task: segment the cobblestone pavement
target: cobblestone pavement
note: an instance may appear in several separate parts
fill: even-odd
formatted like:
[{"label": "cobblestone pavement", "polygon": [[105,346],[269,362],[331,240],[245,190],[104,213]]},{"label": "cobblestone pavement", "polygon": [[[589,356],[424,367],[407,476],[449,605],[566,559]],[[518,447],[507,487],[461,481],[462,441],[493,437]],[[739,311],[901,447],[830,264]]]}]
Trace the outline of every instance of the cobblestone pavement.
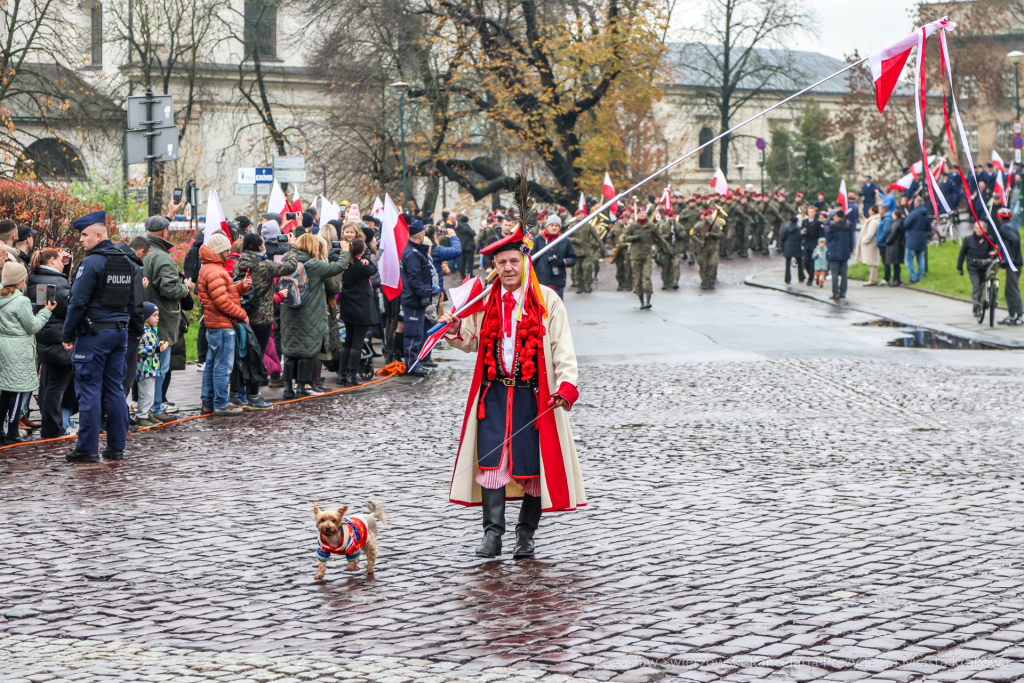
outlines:
[{"label": "cobblestone pavement", "polygon": [[[315,677],[381,681],[514,680],[557,674],[601,680],[1014,680],[1024,677],[1024,598],[1020,416],[1024,381],[1013,371],[842,360],[773,360],[752,362],[586,367],[581,371],[581,400],[571,413],[591,503],[578,512],[544,516],[535,561],[480,561],[471,556],[479,536],[479,512],[446,503],[450,469],[470,376],[464,371],[443,372],[430,382],[295,404],[244,419],[200,419],[137,436],[125,462],[68,466],[59,447],[0,450],[0,677],[43,681],[56,674],[71,680],[285,680]],[[377,573],[372,579],[332,561],[325,583],[313,582],[315,533],[310,506],[357,505],[371,495],[389,505],[392,528],[381,533]]]}]

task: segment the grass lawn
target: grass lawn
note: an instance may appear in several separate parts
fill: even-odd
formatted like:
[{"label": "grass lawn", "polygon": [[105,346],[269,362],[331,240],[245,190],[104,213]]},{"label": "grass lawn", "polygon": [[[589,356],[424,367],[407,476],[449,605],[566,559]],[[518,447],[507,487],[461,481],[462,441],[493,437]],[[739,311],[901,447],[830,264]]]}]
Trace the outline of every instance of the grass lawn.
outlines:
[{"label": "grass lawn", "polygon": [[[919,283],[915,283],[913,287],[961,297],[969,300],[971,295],[971,283],[966,271],[962,277],[957,274],[956,267],[957,258],[961,247],[956,241],[948,241],[940,244],[929,244],[927,255],[927,271],[925,276]],[[868,280],[868,269],[866,264],[854,264],[849,267],[848,273],[851,280]],[[1005,271],[999,270],[1000,286],[1000,303],[1005,306]],[[901,278],[905,285],[908,281],[906,266],[901,267]],[[883,268],[879,266],[879,279],[883,274]]]},{"label": "grass lawn", "polygon": [[197,339],[199,327],[198,321],[192,321],[189,326],[189,330],[185,335],[185,339],[187,359],[188,362],[192,362],[196,361],[198,357],[197,350]]}]

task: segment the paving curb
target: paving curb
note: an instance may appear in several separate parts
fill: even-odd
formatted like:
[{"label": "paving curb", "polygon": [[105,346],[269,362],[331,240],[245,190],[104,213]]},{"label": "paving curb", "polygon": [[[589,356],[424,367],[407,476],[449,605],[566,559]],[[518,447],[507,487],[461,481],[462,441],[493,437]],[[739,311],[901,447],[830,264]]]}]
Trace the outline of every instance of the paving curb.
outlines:
[{"label": "paving curb", "polygon": [[[940,324],[937,324],[844,300],[837,302],[823,296],[816,296],[813,291],[805,291],[790,285],[780,285],[759,280],[754,277],[747,277],[743,283],[749,286],[773,290],[810,299],[824,304],[846,308],[909,326],[931,330],[945,334],[987,344],[1005,350],[1024,349],[1024,341],[1007,340],[986,334]],[[927,290],[915,290],[928,294],[938,294]]]}]

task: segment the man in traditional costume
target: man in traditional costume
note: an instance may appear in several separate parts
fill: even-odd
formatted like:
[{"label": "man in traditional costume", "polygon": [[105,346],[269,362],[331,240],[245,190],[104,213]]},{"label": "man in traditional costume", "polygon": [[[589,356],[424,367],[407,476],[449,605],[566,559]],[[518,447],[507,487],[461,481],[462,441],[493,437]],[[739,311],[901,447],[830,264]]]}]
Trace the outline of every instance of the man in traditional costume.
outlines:
[{"label": "man in traditional costume", "polygon": [[526,226],[530,212],[521,210],[516,231],[480,251],[491,255],[498,274],[480,309],[463,319],[445,313],[440,321],[453,323],[444,337],[452,347],[478,353],[450,489],[450,502],[482,507],[484,535],[475,555],[490,558],[501,554],[506,499],[522,499],[513,559],[534,555],[534,536],[542,512],[573,510],[587,503],[583,482],[567,414],[577,398],[577,364],[564,303],[553,290],[538,283],[530,261],[531,239]]}]

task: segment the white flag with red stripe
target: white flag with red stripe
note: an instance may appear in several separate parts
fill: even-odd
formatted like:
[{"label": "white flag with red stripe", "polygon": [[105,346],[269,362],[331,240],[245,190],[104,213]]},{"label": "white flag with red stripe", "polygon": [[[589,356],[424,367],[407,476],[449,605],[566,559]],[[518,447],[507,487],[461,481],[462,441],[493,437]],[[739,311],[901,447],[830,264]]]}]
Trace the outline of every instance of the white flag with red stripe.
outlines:
[{"label": "white flag with red stripe", "polygon": [[290,208],[292,212],[301,213],[303,212],[303,207],[299,193],[298,189],[297,184],[293,186],[293,192],[292,199],[290,204]]},{"label": "white flag with red stripe", "polygon": [[711,189],[720,195],[726,195],[729,191],[727,179],[720,167],[718,167],[710,183]]},{"label": "white flag with red stripe", "polygon": [[996,180],[995,181],[995,186],[993,189],[993,194],[998,197],[1003,206],[1008,206],[1005,178],[1005,174],[1000,170],[995,173]]},{"label": "white flag with red stripe", "polygon": [[838,194],[837,201],[841,204],[843,208],[844,214],[848,212],[848,195],[844,178],[841,182]]},{"label": "white flag with red stripe", "polygon": [[[922,161],[919,160],[913,164],[910,168],[910,173],[915,177],[921,174],[923,167]],[[933,163],[937,156],[933,155],[928,158],[928,162],[929,166]]]},{"label": "white flag with red stripe", "polygon": [[230,238],[230,232],[227,224],[226,217],[221,206],[217,192],[215,190],[211,190],[208,195],[208,200],[205,214],[204,235],[204,240],[209,240],[212,234],[221,229]]},{"label": "white flag with red stripe", "polygon": [[389,302],[401,294],[402,288],[400,265],[402,253],[407,245],[409,237],[407,225],[389,195],[386,194],[381,215],[382,222],[379,257],[379,272],[383,291]]},{"label": "white flag with red stripe", "polygon": [[[453,288],[448,291],[451,306],[448,312],[463,319],[476,312],[483,309],[485,302],[484,298],[467,307],[467,303],[471,301],[483,292],[485,284],[479,277],[467,278],[458,288]],[[446,333],[451,325],[445,325],[444,327],[428,337],[417,357],[419,361],[427,356],[435,345]]]},{"label": "white flag with red stripe", "polygon": [[274,180],[268,203],[268,212],[282,214],[287,209],[287,200],[279,182]]},{"label": "white flag with red stripe", "polygon": [[586,208],[586,203],[584,194],[581,190],[577,210],[586,212],[587,206]]},{"label": "white flag with red stripe", "polygon": [[996,150],[992,150],[991,163],[1001,172],[1005,173],[1007,169],[999,154],[998,154]]},{"label": "white flag with red stripe", "polygon": [[[616,194],[608,172],[606,172],[602,189],[602,196],[606,199],[610,199],[615,198]],[[609,208],[610,215],[614,218],[618,216],[619,202],[613,202]]]},{"label": "white flag with red stripe", "polygon": [[905,191],[911,186],[915,179],[915,173],[908,173],[908,174],[889,185],[887,189],[889,191],[898,190]]},{"label": "white flag with red stripe", "polygon": [[666,187],[659,201],[663,208],[667,209],[671,209],[671,195],[670,188]]},{"label": "white flag with red stripe", "polygon": [[911,52],[918,44],[923,30],[925,39],[941,28],[952,29],[956,26],[945,17],[937,21],[927,24],[917,31],[869,56],[868,61],[869,67],[876,90],[876,102],[879,112],[883,111],[903,71],[904,67]]},{"label": "white flag with red stripe", "polygon": [[946,172],[946,161],[944,157],[940,157],[937,161],[935,167],[933,168],[932,175],[936,178],[940,177],[944,173]]}]

